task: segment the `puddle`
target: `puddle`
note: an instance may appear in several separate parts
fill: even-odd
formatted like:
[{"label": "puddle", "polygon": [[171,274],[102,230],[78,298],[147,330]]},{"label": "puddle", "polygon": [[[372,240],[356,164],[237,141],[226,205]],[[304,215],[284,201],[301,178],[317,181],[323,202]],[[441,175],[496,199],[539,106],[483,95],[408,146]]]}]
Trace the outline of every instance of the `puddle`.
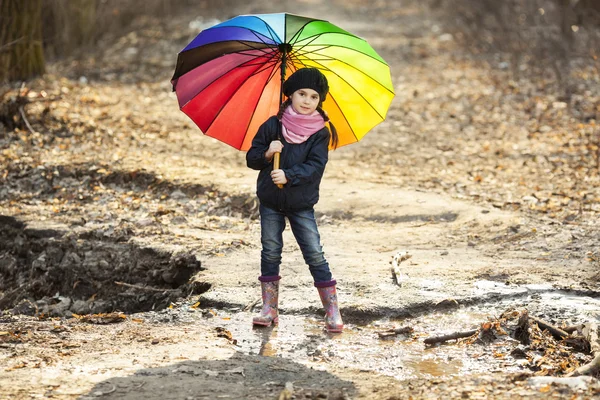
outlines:
[{"label": "puddle", "polygon": [[[375,372],[402,380],[414,377],[432,377],[481,372],[490,370],[490,363],[495,360],[485,358],[481,349],[476,346],[425,346],[422,341],[424,332],[441,332],[440,327],[451,326],[457,330],[465,330],[473,328],[474,321],[485,321],[486,314],[468,311],[451,314],[437,314],[402,322],[380,320],[364,326],[348,324],[343,334],[328,334],[323,329],[323,323],[320,319],[301,315],[281,315],[278,326],[271,328],[253,328],[250,323],[253,314],[247,313],[236,313],[221,319],[219,315],[213,319],[215,326],[222,326],[229,330],[237,341],[238,352],[285,358],[317,368],[321,365],[329,368],[332,364],[339,367]],[[402,335],[389,339],[381,340],[377,334],[393,326],[413,326],[417,335],[414,339]],[[506,369],[502,362],[496,362],[498,368]]]},{"label": "puddle", "polygon": [[[479,345],[461,345],[452,340],[447,345],[425,346],[423,338],[474,329],[492,317],[496,317],[509,308],[527,308],[532,315],[551,321],[573,325],[592,320],[600,320],[600,298],[573,295],[565,292],[529,292],[529,294],[517,298],[513,297],[490,303],[484,303],[461,308],[450,313],[433,313],[402,321],[382,319],[364,325],[348,323],[343,334],[329,334],[323,330],[323,320],[317,316],[281,314],[279,325],[271,328],[253,328],[251,324],[253,313],[217,311],[217,316],[208,320],[210,324],[228,329],[237,341],[237,349],[240,353],[285,358],[317,369],[346,368],[365,371],[370,371],[404,380],[417,377],[430,378],[438,376],[463,375],[496,372],[514,372],[522,370],[522,360],[513,359],[508,353],[518,344],[514,339],[498,340],[487,346]],[[390,328],[410,326],[415,330],[412,337],[400,335],[383,341],[377,334]],[[192,318],[202,318],[199,313],[187,314]]]},{"label": "puddle", "polygon": [[545,292],[553,290],[553,286],[549,284],[531,284],[519,286],[507,285],[503,282],[484,280],[478,280],[473,283],[473,293],[476,295],[480,295],[489,293],[510,294],[522,294],[536,292]]}]

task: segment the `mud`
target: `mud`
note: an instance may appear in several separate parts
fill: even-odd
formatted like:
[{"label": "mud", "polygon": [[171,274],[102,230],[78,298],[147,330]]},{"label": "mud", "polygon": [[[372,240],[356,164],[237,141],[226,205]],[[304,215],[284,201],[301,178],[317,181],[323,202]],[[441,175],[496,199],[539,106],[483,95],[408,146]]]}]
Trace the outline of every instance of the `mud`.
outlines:
[{"label": "mud", "polygon": [[211,287],[208,283],[190,282],[190,278],[202,269],[200,261],[191,253],[176,253],[164,250],[139,246],[128,242],[132,232],[125,226],[119,226],[109,232],[99,230],[76,234],[72,231],[53,229],[33,229],[10,217],[0,216],[0,292],[5,293],[0,299],[0,309],[12,308],[14,314],[69,317],[73,314],[90,314],[111,312],[117,310],[127,312],[147,311],[166,307],[175,299],[204,292]]},{"label": "mud", "polygon": [[[5,368],[0,378],[0,386],[8,388],[11,380],[31,379],[32,386],[11,386],[9,398],[34,398],[38,394],[54,398],[195,398],[219,398],[252,399],[276,398],[288,388],[296,398],[337,399],[360,398],[391,399],[396,392],[397,398],[446,396],[453,397],[482,391],[492,398],[505,398],[509,394],[531,398],[545,398],[547,391],[539,390],[553,383],[532,379],[544,351],[541,345],[524,346],[510,336],[499,335],[490,342],[452,341],[441,345],[427,346],[422,341],[428,337],[475,328],[487,321],[493,321],[507,310],[528,307],[531,315],[541,316],[559,326],[587,321],[595,316],[600,305],[600,299],[556,291],[458,308],[442,312],[425,313],[415,318],[398,320],[386,318],[373,321],[355,321],[348,323],[344,334],[329,334],[324,331],[322,318],[311,314],[282,314],[279,325],[269,328],[253,328],[250,322],[253,313],[221,309],[204,309],[188,301],[180,301],[163,310],[133,314],[119,323],[95,326],[80,319],[40,320],[25,316],[3,316],[0,336],[1,360]],[[557,380],[553,390],[564,395],[588,397],[600,394],[600,387],[593,381],[579,379],[570,386]],[[414,332],[384,339],[377,335],[390,327],[411,326]],[[555,352],[585,364],[590,358],[587,352],[572,350]],[[113,337],[113,341],[101,340],[107,336]],[[553,366],[546,361],[542,368]]]},{"label": "mud", "polygon": [[[544,319],[558,326],[573,326],[597,319],[600,308],[600,296],[594,297],[560,291],[551,290],[546,292],[501,298],[492,302],[479,300],[476,304],[458,306],[450,309],[439,307],[438,311],[422,311],[419,316],[403,319],[386,318],[373,320],[349,316],[345,321],[350,321],[344,335],[328,335],[324,333],[321,319],[309,316],[281,314],[279,325],[272,329],[253,329],[247,322],[252,318],[250,313],[220,313],[207,322],[216,326],[222,326],[231,332],[241,353],[290,358],[305,363],[310,362],[331,363],[343,368],[368,370],[403,381],[415,378],[431,378],[441,376],[461,376],[482,373],[486,371],[512,373],[530,371],[528,364],[515,357],[499,357],[498,354],[509,354],[520,342],[509,337],[501,338],[490,346],[474,346],[456,345],[455,341],[443,345],[427,346],[422,343],[424,338],[480,328],[484,322],[496,320],[507,311],[527,309],[531,315]],[[378,334],[391,328],[405,326],[413,329],[412,333],[382,339]],[[590,361],[590,356],[583,352],[577,356],[584,363]]]}]

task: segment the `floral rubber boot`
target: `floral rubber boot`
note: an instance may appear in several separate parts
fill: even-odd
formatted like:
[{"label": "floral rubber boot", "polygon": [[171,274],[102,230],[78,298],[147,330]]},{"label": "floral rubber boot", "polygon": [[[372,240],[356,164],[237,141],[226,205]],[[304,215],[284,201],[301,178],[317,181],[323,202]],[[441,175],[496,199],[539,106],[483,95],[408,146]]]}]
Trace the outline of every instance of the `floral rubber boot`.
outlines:
[{"label": "floral rubber boot", "polygon": [[270,326],[278,323],[278,311],[279,277],[261,277],[258,279],[261,280],[261,287],[263,306],[260,315],[253,318],[253,325]]},{"label": "floral rubber boot", "polygon": [[336,280],[328,282],[321,282],[315,283],[321,299],[326,314],[325,316],[326,328],[329,333],[338,333],[342,332],[344,327],[341,315],[339,311],[339,308],[336,290]]}]

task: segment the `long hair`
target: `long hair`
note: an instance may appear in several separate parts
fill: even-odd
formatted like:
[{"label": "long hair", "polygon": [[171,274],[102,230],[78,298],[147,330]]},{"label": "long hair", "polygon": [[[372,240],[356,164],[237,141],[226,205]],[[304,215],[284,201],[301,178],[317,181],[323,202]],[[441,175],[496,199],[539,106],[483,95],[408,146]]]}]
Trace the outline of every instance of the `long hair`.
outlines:
[{"label": "long hair", "polygon": [[328,116],[322,108],[323,107],[319,106],[318,105],[317,110],[323,118],[325,122],[329,122],[330,132],[331,133],[330,140],[330,147],[335,150],[338,146],[339,139],[338,136],[337,131],[335,127],[330,120]]},{"label": "long hair", "polygon": [[[316,109],[325,121],[325,122],[329,122],[330,132],[330,147],[335,150],[338,147],[339,139],[336,128],[331,122],[329,118],[325,112],[320,105]],[[277,118],[281,121],[284,112],[286,108],[292,104],[291,98],[288,97],[280,106],[279,110],[277,114]]]}]

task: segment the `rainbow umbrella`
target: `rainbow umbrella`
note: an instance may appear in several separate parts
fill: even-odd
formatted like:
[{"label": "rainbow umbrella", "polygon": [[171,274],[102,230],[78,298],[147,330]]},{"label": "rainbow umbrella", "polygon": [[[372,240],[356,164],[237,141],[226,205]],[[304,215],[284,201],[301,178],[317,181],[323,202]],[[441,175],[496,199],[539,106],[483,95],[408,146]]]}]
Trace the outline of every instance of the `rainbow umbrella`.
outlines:
[{"label": "rainbow umbrella", "polygon": [[204,30],[179,53],[175,72],[171,81],[181,110],[193,120],[203,133],[241,150],[249,149],[253,138],[261,124],[277,112],[282,101],[282,83],[288,75],[303,67],[317,67],[328,79],[330,92],[323,106],[338,131],[340,146],[359,141],[367,132],[384,120],[394,94],[389,67],[366,41],[326,21],[284,13],[239,16]]}]

